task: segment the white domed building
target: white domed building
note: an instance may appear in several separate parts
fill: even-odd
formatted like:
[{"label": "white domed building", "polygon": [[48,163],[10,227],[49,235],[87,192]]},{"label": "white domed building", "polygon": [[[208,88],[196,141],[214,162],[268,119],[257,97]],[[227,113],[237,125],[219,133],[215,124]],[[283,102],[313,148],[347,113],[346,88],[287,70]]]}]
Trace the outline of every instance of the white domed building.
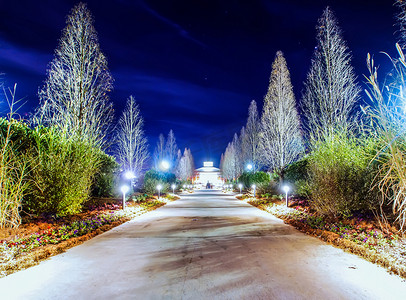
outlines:
[{"label": "white domed building", "polygon": [[223,182],[221,176],[221,174],[220,169],[213,166],[213,162],[204,162],[203,167],[196,169],[196,174],[195,185],[199,188],[207,188],[210,184],[210,188],[219,188],[222,186]]}]

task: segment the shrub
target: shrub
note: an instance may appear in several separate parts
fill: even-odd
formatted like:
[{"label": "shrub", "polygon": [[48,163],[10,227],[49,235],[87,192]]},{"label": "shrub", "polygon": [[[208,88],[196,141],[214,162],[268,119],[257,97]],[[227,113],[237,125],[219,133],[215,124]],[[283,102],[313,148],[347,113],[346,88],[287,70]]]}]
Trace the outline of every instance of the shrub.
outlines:
[{"label": "shrub", "polygon": [[97,155],[100,165],[98,171],[95,175],[94,182],[93,182],[91,195],[95,197],[109,197],[113,196],[115,185],[116,187],[116,175],[118,171],[119,167],[118,163],[116,162],[115,158],[107,154],[102,151],[98,151]]},{"label": "shrub", "polygon": [[271,179],[269,174],[261,171],[257,172],[245,172],[238,178],[238,182],[242,183],[244,187],[244,189],[251,189],[251,187],[254,183],[257,187],[257,193],[260,194],[272,193],[274,190],[272,185],[271,184]]},{"label": "shrub", "polygon": [[30,193],[26,198],[24,202],[24,208],[30,212],[35,214],[46,213],[61,216],[77,213],[81,211],[82,203],[88,199],[94,178],[94,174],[98,172],[100,165],[100,150],[93,147],[88,143],[77,137],[70,137],[54,128],[37,127],[33,132],[35,142],[35,146],[29,153],[32,163],[31,178],[33,182]]},{"label": "shrub", "polygon": [[311,152],[308,159],[308,179],[311,196],[310,205],[321,214],[334,217],[341,216],[349,216],[354,210],[368,209],[368,200],[370,185],[370,181],[368,159],[363,145],[353,137],[345,132],[336,132],[332,133],[328,133],[321,139],[313,143]]},{"label": "shrub", "polygon": [[289,184],[292,189],[292,193],[304,198],[308,198],[310,195],[308,180],[308,171],[309,159],[307,156],[291,164],[286,168],[284,176],[284,180]]},{"label": "shrub", "polygon": [[153,169],[148,171],[147,171],[144,176],[144,182],[143,189],[145,193],[153,194],[157,193],[157,189],[156,188],[158,184],[162,185],[161,193],[164,193],[170,190],[170,186],[172,183],[176,183],[176,178],[175,174],[166,172],[161,172]]}]

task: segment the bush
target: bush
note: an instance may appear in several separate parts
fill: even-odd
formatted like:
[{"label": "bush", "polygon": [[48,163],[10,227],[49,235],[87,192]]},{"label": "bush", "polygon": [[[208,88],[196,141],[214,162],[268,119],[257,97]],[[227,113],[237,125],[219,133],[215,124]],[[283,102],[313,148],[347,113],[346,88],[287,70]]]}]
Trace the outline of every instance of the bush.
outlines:
[{"label": "bush", "polygon": [[161,193],[165,193],[170,190],[170,185],[173,183],[177,184],[176,183],[176,178],[175,174],[166,172],[161,172],[153,169],[148,171],[147,171],[144,176],[144,182],[143,189],[145,193],[153,194],[157,193],[157,189],[156,188],[159,183],[162,186]]},{"label": "bush", "polygon": [[363,145],[353,137],[344,132],[335,132],[326,135],[318,141],[314,142],[313,147],[308,159],[308,179],[311,196],[310,205],[317,211],[323,215],[334,217],[341,216],[347,217],[357,210],[368,209],[369,198],[368,199],[371,182],[368,160],[368,156]]},{"label": "bush", "polygon": [[114,193],[114,189],[116,185],[116,175],[119,169],[119,166],[114,157],[107,154],[102,151],[99,151],[97,156],[100,163],[100,166],[97,173],[95,175],[94,181],[92,187],[92,191],[91,195],[95,197],[111,197]]},{"label": "bush", "polygon": [[257,172],[245,172],[238,178],[238,182],[242,183],[244,189],[251,189],[251,187],[254,183],[257,187],[257,193],[260,194],[273,193],[274,189],[273,185],[271,185],[271,179],[269,174],[261,171]]},{"label": "bush", "polygon": [[284,180],[289,184],[292,189],[292,193],[296,195],[307,199],[310,195],[310,191],[308,181],[308,172],[309,158],[306,156],[300,160],[295,162],[291,164],[285,169]]},{"label": "bush", "polygon": [[98,171],[100,166],[100,150],[93,147],[86,142],[76,137],[69,137],[53,128],[37,127],[33,132],[35,145],[29,153],[32,167],[30,175],[33,184],[30,192],[25,199],[23,207],[31,213],[37,214],[46,213],[61,216],[78,213],[82,208],[82,203],[89,198],[94,176]]}]

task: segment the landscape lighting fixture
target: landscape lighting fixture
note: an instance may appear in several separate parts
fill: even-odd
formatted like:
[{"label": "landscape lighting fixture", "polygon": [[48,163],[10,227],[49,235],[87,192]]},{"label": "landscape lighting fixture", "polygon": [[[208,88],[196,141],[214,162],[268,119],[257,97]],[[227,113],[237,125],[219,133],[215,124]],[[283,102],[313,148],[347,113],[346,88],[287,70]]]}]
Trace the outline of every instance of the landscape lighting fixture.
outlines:
[{"label": "landscape lighting fixture", "polygon": [[160,185],[156,185],[158,186],[156,187],[158,191],[158,199],[160,199],[160,192],[162,188],[162,185],[158,184]]},{"label": "landscape lighting fixture", "polygon": [[123,193],[123,199],[122,208],[125,209],[125,194],[129,191],[129,187],[127,185],[123,185],[121,188],[121,192]]},{"label": "landscape lighting fixture", "polygon": [[240,183],[239,182],[238,186],[240,190],[240,195],[242,193],[242,189],[243,185]]},{"label": "landscape lighting fixture", "polygon": [[176,185],[174,184],[172,184],[171,187],[173,191],[173,195],[175,192]]},{"label": "landscape lighting fixture", "polygon": [[290,187],[286,185],[285,184],[282,188],[286,194],[286,205],[288,208],[288,193],[290,189]]},{"label": "landscape lighting fixture", "polygon": [[255,199],[256,189],[256,185],[254,184],[251,186],[253,190],[254,197]]}]

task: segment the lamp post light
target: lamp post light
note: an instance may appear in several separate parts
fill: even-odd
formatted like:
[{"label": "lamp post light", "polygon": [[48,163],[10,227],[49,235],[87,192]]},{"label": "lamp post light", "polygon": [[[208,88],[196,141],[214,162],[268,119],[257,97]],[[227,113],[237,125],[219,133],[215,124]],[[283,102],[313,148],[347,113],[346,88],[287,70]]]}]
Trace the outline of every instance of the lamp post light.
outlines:
[{"label": "lamp post light", "polygon": [[253,170],[253,166],[250,162],[249,165],[248,163],[246,167],[248,171],[252,171]]},{"label": "lamp post light", "polygon": [[175,190],[176,186],[175,184],[172,184],[171,187],[173,191],[173,194],[175,194]]},{"label": "lamp post light", "polygon": [[125,208],[125,194],[129,191],[129,187],[127,185],[123,185],[121,188],[121,192],[123,193],[123,200],[122,205],[124,211]]},{"label": "lamp post light", "polygon": [[255,199],[256,191],[256,185],[254,184],[251,186],[253,190],[254,197]]},{"label": "lamp post light", "polygon": [[288,208],[288,193],[290,189],[290,187],[286,185],[285,184],[282,188],[284,191],[286,195],[286,205]]},{"label": "lamp post light", "polygon": [[168,161],[164,160],[162,160],[159,165],[159,166],[162,171],[167,171],[170,167],[170,163]]},{"label": "lamp post light", "polygon": [[160,199],[160,192],[162,188],[162,185],[158,184],[156,188],[157,188],[158,192],[158,199]]},{"label": "lamp post light", "polygon": [[240,183],[239,182],[238,186],[240,190],[240,195],[242,193],[242,189],[243,185]]},{"label": "lamp post light", "polygon": [[134,172],[130,170],[128,171],[126,171],[124,175],[126,179],[130,180],[131,182],[131,188],[134,188],[134,180],[136,177]]}]

